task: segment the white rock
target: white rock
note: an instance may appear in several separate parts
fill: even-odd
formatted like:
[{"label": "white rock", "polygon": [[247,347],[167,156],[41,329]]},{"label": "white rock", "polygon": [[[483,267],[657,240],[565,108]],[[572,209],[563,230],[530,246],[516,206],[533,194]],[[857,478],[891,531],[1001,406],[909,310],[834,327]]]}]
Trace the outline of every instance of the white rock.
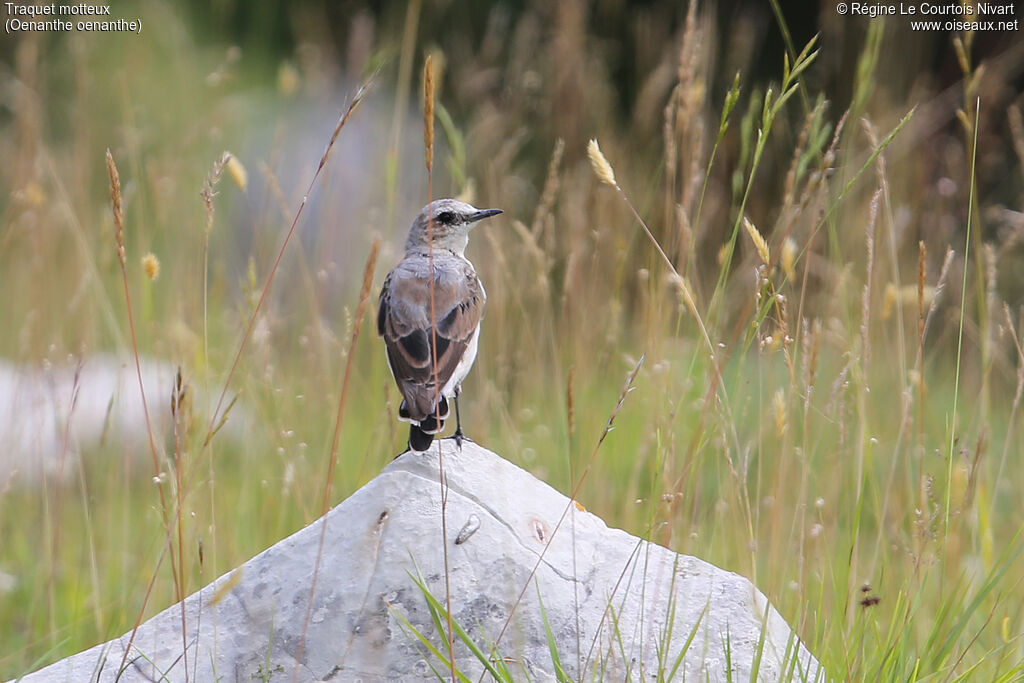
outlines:
[{"label": "white rock", "polygon": [[[731,681],[748,681],[763,637],[757,680],[825,680],[824,672],[763,595],[744,578],[613,529],[530,474],[477,445],[464,443],[461,453],[446,439],[443,457],[448,486],[446,510],[452,615],[487,652],[496,639],[547,544],[544,556],[496,650],[505,658],[515,680],[552,680],[556,677],[537,598],[542,599],[563,667],[573,680],[648,680],[673,667],[694,632],[673,680],[726,681],[731,661]],[[445,589],[437,449],[424,456],[405,454],[326,516],[260,554],[233,572],[225,575],[185,600],[188,681],[290,681],[297,668],[298,681],[423,680],[447,669],[403,626],[403,617],[445,652],[413,575],[421,572],[430,590],[443,604]],[[139,627],[122,681],[186,680],[180,605],[171,607]],[[129,634],[56,663],[22,679],[28,683],[117,679]],[[297,663],[320,536],[326,522],[325,542],[301,660]],[[482,663],[456,638],[456,666],[474,681],[481,677]],[[211,598],[234,577],[237,581],[214,606]]]}]

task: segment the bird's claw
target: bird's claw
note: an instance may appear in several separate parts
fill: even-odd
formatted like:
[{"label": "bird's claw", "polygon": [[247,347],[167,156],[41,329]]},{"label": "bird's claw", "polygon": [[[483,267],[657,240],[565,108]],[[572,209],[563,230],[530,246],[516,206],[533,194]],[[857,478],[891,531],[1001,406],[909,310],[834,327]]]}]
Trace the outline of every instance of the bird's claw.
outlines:
[{"label": "bird's claw", "polygon": [[463,442],[468,442],[472,443],[472,440],[463,433],[460,429],[453,434],[451,438],[455,440],[456,446],[461,450]]}]

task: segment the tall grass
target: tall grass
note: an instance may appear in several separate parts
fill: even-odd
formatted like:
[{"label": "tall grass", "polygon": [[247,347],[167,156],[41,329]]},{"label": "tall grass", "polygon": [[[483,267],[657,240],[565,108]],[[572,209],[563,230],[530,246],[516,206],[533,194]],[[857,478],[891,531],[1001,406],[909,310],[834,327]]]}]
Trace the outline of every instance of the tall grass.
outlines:
[{"label": "tall grass", "polygon": [[[947,47],[961,73],[942,90],[923,76],[909,85],[884,67],[895,53],[914,60],[926,49],[891,23],[876,20],[864,35],[825,23],[819,40],[801,39],[774,3],[775,24],[759,24],[744,9],[725,32],[708,8],[657,4],[633,14],[568,2],[508,12],[495,7],[476,31],[435,30],[460,21],[413,2],[399,18],[365,16],[352,24],[345,73],[381,73],[328,164],[316,164],[350,83],[338,83],[333,45],[310,28],[287,62],[194,41],[187,26],[158,6],[138,5],[147,22],[170,29],[152,41],[83,41],[69,51],[31,37],[19,39],[7,83],[17,85],[9,125],[0,130],[4,206],[0,226],[0,287],[25,295],[0,297],[0,356],[43,370],[106,350],[132,358],[131,310],[139,355],[169,358],[183,367],[182,387],[213,394],[213,414],[177,400],[173,434],[154,425],[152,450],[111,430],[71,481],[34,488],[0,480],[0,677],[8,678],[113,637],[307,523],[376,474],[404,445],[395,392],[378,340],[358,333],[368,295],[360,275],[375,238],[384,264],[396,260],[410,220],[428,195],[411,96],[415,66],[431,51],[438,122],[430,193],[500,206],[506,215],[476,235],[469,252],[490,293],[479,360],[464,389],[463,417],[468,435],[548,481],[615,526],[753,578],[835,676],[847,680],[1012,680],[1024,671],[1024,603],[1019,583],[1024,473],[1019,413],[1024,380],[1018,207],[1024,145],[1012,51],[979,61],[970,37]],[[106,147],[118,163],[125,260],[111,246]],[[225,149],[254,173],[245,183],[217,185]],[[598,138],[615,188],[594,175],[586,152]],[[613,45],[598,34],[609,20],[626,23],[638,39]],[[634,390],[606,432],[625,375],[635,367]],[[775,30],[787,37],[779,54],[749,49]],[[150,280],[137,258],[150,251],[160,262],[160,277]],[[71,73],[91,76],[88,86],[61,87]],[[858,54],[834,53],[841,36]],[[230,434],[246,412],[252,428]]]}]

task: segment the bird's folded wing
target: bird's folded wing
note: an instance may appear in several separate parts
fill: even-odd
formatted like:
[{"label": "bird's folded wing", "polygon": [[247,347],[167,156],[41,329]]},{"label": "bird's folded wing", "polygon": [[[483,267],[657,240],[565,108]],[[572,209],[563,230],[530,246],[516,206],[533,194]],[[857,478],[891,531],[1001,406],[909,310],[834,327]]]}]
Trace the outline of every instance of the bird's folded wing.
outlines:
[{"label": "bird's folded wing", "polygon": [[[428,269],[398,266],[386,279],[380,298],[378,317],[378,332],[385,340],[391,369],[408,406],[411,419],[420,420],[434,412],[436,392],[448,382],[476,332],[483,314],[485,296],[480,282],[472,268],[468,265],[454,269],[435,268],[434,301],[437,323],[433,331],[430,324],[430,299]],[[431,345],[436,338],[436,386]]]}]

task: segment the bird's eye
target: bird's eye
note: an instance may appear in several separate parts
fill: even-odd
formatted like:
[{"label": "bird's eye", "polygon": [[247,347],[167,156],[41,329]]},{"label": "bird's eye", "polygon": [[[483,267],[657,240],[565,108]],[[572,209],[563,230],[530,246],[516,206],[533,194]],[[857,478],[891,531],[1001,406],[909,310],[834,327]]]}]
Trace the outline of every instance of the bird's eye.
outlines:
[{"label": "bird's eye", "polygon": [[455,215],[451,212],[445,211],[438,214],[435,220],[443,224],[449,225],[453,224],[455,220]]}]

